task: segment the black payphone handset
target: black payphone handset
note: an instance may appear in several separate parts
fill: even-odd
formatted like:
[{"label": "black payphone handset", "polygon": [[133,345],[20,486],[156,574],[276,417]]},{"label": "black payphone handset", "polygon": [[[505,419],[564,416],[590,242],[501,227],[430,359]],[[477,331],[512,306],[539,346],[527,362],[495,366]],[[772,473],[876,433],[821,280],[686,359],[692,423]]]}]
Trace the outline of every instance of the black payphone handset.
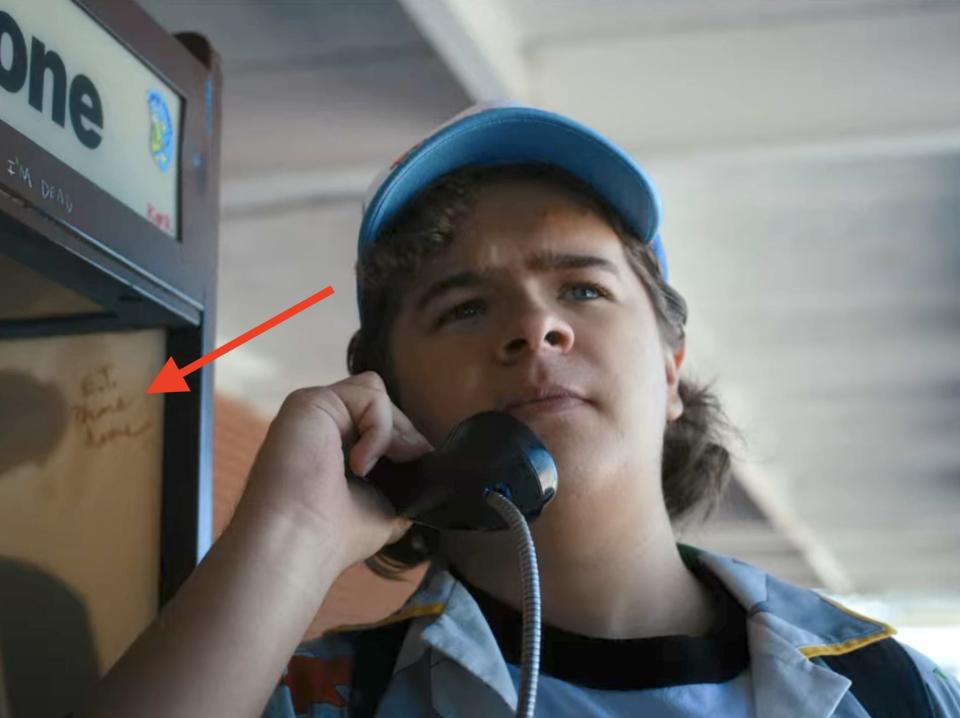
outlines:
[{"label": "black payphone handset", "polygon": [[540,639],[540,590],[535,548],[527,523],[536,519],[557,491],[558,471],[553,458],[537,435],[525,424],[504,411],[487,411],[472,416],[455,426],[437,449],[410,462],[397,462],[381,457],[365,478],[384,494],[399,514],[414,522],[440,529],[492,531],[510,529],[516,537],[523,587],[523,628],[521,677],[516,714],[519,718],[533,718],[539,673]]},{"label": "black payphone handset", "polygon": [[487,531],[507,529],[510,525],[485,500],[490,490],[499,491],[516,506],[528,521],[534,520],[557,491],[557,470],[553,458],[537,435],[525,424],[506,412],[487,410],[461,422],[450,431],[442,445],[435,450],[411,462],[397,462],[381,457],[365,478],[382,491],[399,514],[415,522],[439,529],[459,529]]}]

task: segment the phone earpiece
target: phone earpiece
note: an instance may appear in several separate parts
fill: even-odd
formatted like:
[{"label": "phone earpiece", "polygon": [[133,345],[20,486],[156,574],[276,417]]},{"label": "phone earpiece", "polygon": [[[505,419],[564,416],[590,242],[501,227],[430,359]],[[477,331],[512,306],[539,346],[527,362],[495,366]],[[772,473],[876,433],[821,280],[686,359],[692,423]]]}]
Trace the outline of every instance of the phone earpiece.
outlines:
[{"label": "phone earpiece", "polygon": [[525,424],[508,413],[497,411],[487,411],[472,416],[455,426],[437,449],[411,462],[395,462],[382,456],[366,478],[384,494],[399,514],[417,523],[440,529],[459,529],[488,531],[508,529],[506,522],[485,500],[486,492],[498,491],[511,500],[529,521],[534,520],[557,491],[558,474],[553,458],[537,435]]}]

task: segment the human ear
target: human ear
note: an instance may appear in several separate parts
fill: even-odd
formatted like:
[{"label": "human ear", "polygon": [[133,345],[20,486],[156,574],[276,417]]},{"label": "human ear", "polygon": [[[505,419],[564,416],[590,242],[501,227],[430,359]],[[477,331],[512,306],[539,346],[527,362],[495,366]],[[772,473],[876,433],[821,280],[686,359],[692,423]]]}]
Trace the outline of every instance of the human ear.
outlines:
[{"label": "human ear", "polygon": [[677,420],[683,413],[683,403],[679,393],[679,380],[680,368],[685,358],[685,343],[677,351],[673,352],[668,349],[664,352],[666,376],[666,419],[668,423]]}]

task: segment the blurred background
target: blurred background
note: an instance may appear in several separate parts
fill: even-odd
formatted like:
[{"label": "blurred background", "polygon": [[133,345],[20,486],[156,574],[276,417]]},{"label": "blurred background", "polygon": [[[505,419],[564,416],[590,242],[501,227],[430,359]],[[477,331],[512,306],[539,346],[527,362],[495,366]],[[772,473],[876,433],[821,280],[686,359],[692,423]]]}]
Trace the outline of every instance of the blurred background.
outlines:
[{"label": "blurred background", "polygon": [[[663,233],[674,283],[691,306],[685,371],[714,382],[728,412],[747,439],[731,489],[714,519],[681,539],[741,558],[896,626],[900,637],[960,677],[960,97],[960,2],[940,0],[487,0],[139,1],[165,29],[201,31],[223,55],[224,86],[218,346],[329,284],[336,295],[251,342],[216,365],[216,530],[227,523],[265,429],[286,395],[297,387],[332,383],[346,377],[346,343],[358,325],[353,274],[362,194],[379,170],[438,125],[477,99],[509,98],[564,113],[599,130],[627,149],[655,180],[663,198]],[[341,577],[312,628],[376,620],[400,605],[420,578],[390,585],[357,566]]]}]

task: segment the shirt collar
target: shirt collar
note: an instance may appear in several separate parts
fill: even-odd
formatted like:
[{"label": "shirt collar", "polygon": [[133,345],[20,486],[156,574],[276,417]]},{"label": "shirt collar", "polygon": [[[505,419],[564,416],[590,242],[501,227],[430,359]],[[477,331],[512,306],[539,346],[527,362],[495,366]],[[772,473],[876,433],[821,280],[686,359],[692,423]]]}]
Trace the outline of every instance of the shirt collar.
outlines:
[{"label": "shirt collar", "polygon": [[791,584],[754,566],[729,556],[681,545],[681,551],[688,551],[721,580],[752,617],[762,616],[788,644],[806,658],[847,653],[894,634],[896,630],[884,623],[857,613],[814,591]]},{"label": "shirt collar", "polygon": [[748,612],[747,627],[757,715],[776,717],[818,718],[832,715],[851,685],[851,680],[810,659],[821,656],[847,653],[894,634],[895,630],[889,625],[861,615],[813,591],[790,584],[756,567],[729,556],[681,545],[681,552],[687,551],[717,576]]},{"label": "shirt collar", "polygon": [[[810,660],[818,656],[844,654],[896,633],[893,627],[858,614],[813,591],[793,585],[733,557],[681,544],[677,545],[685,561],[697,560],[715,575],[747,611],[747,630],[756,710],[759,715],[789,718],[817,718],[831,715],[850,686],[850,680]],[[395,674],[422,657],[428,646],[454,660],[496,692],[513,711],[517,702],[517,693],[490,628],[470,593],[453,577],[443,562],[435,559],[417,590],[387,622],[416,616],[424,618],[412,624],[398,658]]]}]

